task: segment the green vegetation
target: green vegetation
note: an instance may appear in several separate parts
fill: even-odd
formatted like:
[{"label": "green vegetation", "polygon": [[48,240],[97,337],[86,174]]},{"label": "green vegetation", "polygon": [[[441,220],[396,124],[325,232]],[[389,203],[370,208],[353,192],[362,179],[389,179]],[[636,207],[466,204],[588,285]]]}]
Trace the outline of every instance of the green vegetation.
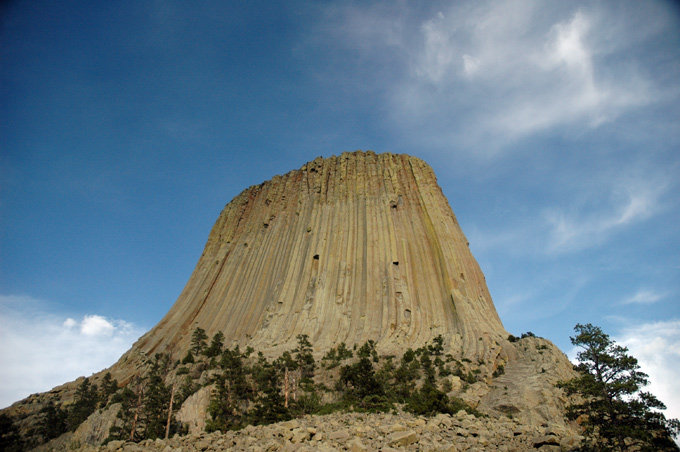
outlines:
[{"label": "green vegetation", "polygon": [[453,388],[449,375],[459,376],[466,384],[477,381],[477,370],[444,354],[444,340],[440,335],[429,344],[416,350],[409,349],[400,357],[379,355],[374,341],[349,348],[344,342],[326,352],[321,360],[321,373],[313,353],[313,345],[307,335],[298,335],[295,347],[273,360],[252,349],[224,348],[224,333],[217,332],[209,342],[204,330],[198,328],[192,333],[190,349],[181,361],[173,362],[169,355],[158,354],[148,361],[142,372],[121,389],[108,373],[100,382],[99,388],[86,379],[79,385],[74,403],[66,407],[51,405],[45,408],[40,429],[45,441],[74,429],[97,409],[113,403],[120,403],[116,425],[110,429],[108,440],[142,441],[182,432],[182,425],[174,420],[174,414],[184,401],[203,386],[212,387],[206,426],[208,432],[240,429],[248,425],[268,424],[311,414],[325,414],[337,411],[384,412],[400,409],[419,415],[454,414],[461,409],[479,415],[461,400],[447,395]]},{"label": "green vegetation", "polygon": [[69,408],[66,418],[66,423],[68,430],[73,431],[93,413],[99,404],[99,394],[97,385],[91,384],[88,378],[85,378],[76,390],[75,401]]},{"label": "green vegetation", "polygon": [[42,436],[43,443],[68,431],[74,431],[95,411],[108,405],[111,398],[118,389],[118,382],[112,378],[111,373],[105,373],[101,383],[101,388],[91,383],[89,378],[85,378],[76,390],[74,403],[63,407],[58,406],[51,402],[40,411],[42,416],[38,428],[38,434]]},{"label": "green vegetation", "polygon": [[24,449],[24,442],[18,428],[14,423],[13,419],[9,415],[2,413],[0,416],[0,450],[7,452],[18,452]]},{"label": "green vegetation", "polygon": [[640,390],[648,384],[648,376],[640,371],[637,359],[629,355],[627,348],[617,345],[598,327],[589,324],[585,325],[577,324],[575,330],[578,334],[571,338],[571,342],[582,349],[577,355],[579,376],[569,381],[558,384],[567,394],[578,396],[568,408],[569,419],[578,419],[584,427],[587,440],[586,450],[599,451],[676,451],[679,449],[672,439],[680,433],[680,422],[675,419],[667,419],[660,411],[666,407],[652,394]]},{"label": "green vegetation", "polygon": [[111,399],[111,403],[121,403],[121,408],[117,414],[118,424],[110,429],[107,441],[114,440],[122,440],[139,441],[145,439],[151,439],[162,438],[169,434],[179,431],[179,427],[174,420],[173,413],[178,407],[182,400],[174,398],[174,391],[173,387],[166,385],[165,381],[170,369],[170,356],[162,354],[156,354],[150,365],[149,372],[143,377],[137,377]]},{"label": "green vegetation", "polygon": [[192,354],[196,356],[200,354],[206,346],[207,335],[204,329],[200,328],[196,328],[192,334],[191,349]]},{"label": "green vegetation", "polygon": [[527,338],[534,338],[538,337],[533,333],[531,332],[527,332],[522,334],[519,338],[511,334],[508,337],[508,341],[512,343],[518,342],[519,340]]},{"label": "green vegetation", "polygon": [[[210,344],[204,351],[205,356],[211,358],[216,357],[220,355],[222,351],[224,339],[224,334],[220,331],[215,334],[211,340]],[[205,333],[202,334],[205,336]]]}]

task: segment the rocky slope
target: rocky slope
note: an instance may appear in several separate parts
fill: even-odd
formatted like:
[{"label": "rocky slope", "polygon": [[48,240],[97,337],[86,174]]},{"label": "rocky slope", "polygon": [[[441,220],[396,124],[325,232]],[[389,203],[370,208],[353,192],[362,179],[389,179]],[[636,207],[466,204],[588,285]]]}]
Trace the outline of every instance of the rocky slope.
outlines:
[{"label": "rocky slope", "polygon": [[203,451],[244,451],[254,452],[277,451],[349,451],[353,452],[374,451],[439,451],[443,452],[474,451],[502,452],[521,451],[574,451],[583,439],[571,431],[550,426],[529,427],[516,420],[505,417],[497,418],[479,418],[461,411],[454,415],[442,414],[429,418],[418,417],[405,413],[389,413],[367,414],[350,413],[321,416],[307,416],[303,418],[265,426],[250,426],[235,432],[198,433],[167,439],[149,440],[138,443],[115,441],[103,446],[81,446],[79,442],[71,440],[68,446],[71,450],[113,452],[157,451],[161,452],[180,451],[186,452]]}]

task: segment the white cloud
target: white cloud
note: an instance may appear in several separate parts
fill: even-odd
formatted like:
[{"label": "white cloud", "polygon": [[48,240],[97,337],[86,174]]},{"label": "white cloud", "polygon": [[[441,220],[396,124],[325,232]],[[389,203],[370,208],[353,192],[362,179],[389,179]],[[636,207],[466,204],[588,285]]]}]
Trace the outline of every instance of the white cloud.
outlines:
[{"label": "white cloud", "polygon": [[[629,354],[637,359],[641,371],[649,375],[649,385],[641,389],[653,394],[666,405],[665,414],[667,418],[680,418],[680,380],[676,377],[680,371],[680,320],[675,320],[653,322],[625,327],[616,337],[610,337],[614,342],[628,348]],[[567,354],[571,362],[576,362],[576,354],[580,349],[573,347]]]},{"label": "white cloud", "polygon": [[629,348],[630,354],[638,359],[642,371],[649,375],[650,385],[645,389],[653,394],[667,406],[666,417],[680,418],[680,381],[677,376],[680,371],[680,320],[662,321],[627,327],[613,340]]},{"label": "white cloud", "polygon": [[80,332],[86,336],[111,336],[115,329],[114,325],[105,318],[98,315],[86,315],[81,323]]},{"label": "white cloud", "polygon": [[[610,190],[608,206],[583,207],[581,212],[568,214],[561,210],[553,209],[545,212],[544,217],[550,229],[547,249],[553,253],[571,252],[597,245],[607,239],[608,235],[626,226],[648,219],[660,210],[660,198],[667,191],[667,186],[662,180],[658,179],[654,181],[619,181],[617,185],[624,188],[615,188]],[[587,194],[591,198],[598,198],[597,194],[593,195]],[[588,191],[593,187],[586,187]]]},{"label": "white cloud", "polygon": [[593,76],[591,52],[585,43],[585,37],[590,27],[590,21],[578,10],[570,22],[564,23],[559,23],[553,26],[551,32],[554,35],[547,45],[547,57],[548,61],[553,67],[565,64],[572,72],[592,83]]},{"label": "white cloud", "polygon": [[26,296],[0,296],[0,382],[0,407],[4,407],[33,393],[47,391],[54,387],[82,376],[88,376],[113,364],[132,344],[144,331],[137,326],[126,321],[111,319],[98,315],[85,315],[80,321],[51,313],[44,303]]},{"label": "white cloud", "polygon": [[420,59],[419,64],[414,68],[417,75],[430,81],[436,83],[440,82],[450,69],[456,59],[456,53],[450,41],[450,36],[445,27],[442,26],[444,19],[444,15],[440,12],[437,17],[424,23],[421,27],[424,40],[424,47]]},{"label": "white cloud", "polygon": [[479,60],[465,53],[462,58],[463,60],[464,71],[466,76],[471,77],[475,75],[479,71],[480,64]]},{"label": "white cloud", "polygon": [[626,304],[650,304],[654,303],[658,301],[666,296],[666,294],[661,294],[650,290],[640,289],[633,295],[625,299],[623,303]]},{"label": "white cloud", "polygon": [[[478,155],[492,155],[517,139],[556,127],[594,128],[614,120],[624,113],[658,100],[656,89],[644,73],[643,64],[631,48],[649,37],[650,30],[630,26],[636,18],[608,5],[582,5],[544,3],[526,0],[501,1],[491,2],[452,2],[444,8],[426,13],[409,3],[401,2],[389,8],[380,3],[334,16],[344,20],[340,27],[348,44],[358,50],[363,61],[392,68],[379,80],[380,92],[384,92],[395,128],[422,146],[424,142],[450,148],[452,143]],[[661,14],[662,8],[650,7],[647,13],[652,16]]]}]

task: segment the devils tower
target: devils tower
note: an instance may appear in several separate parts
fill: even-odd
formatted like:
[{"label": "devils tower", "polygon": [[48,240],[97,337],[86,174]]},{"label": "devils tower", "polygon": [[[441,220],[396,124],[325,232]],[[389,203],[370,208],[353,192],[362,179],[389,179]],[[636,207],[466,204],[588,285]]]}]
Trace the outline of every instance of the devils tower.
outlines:
[{"label": "devils tower", "polygon": [[135,344],[135,350],[147,355],[159,352],[184,353],[188,347],[192,330],[199,325],[210,335],[222,330],[229,342],[252,345],[256,350],[273,351],[294,341],[297,334],[307,334],[316,348],[323,350],[341,342],[352,344],[373,339],[381,350],[394,351],[424,344],[440,333],[466,357],[481,353],[479,341],[507,337],[490,297],[482,272],[469,250],[467,241],[429,165],[412,156],[355,152],[312,161],[301,168],[245,190],[226,206],[212,229],[202,255],[179,299],[157,326]]},{"label": "devils tower", "polygon": [[[493,416],[512,416],[531,426],[556,425],[568,432],[561,398],[553,385],[571,373],[569,360],[548,341],[531,337],[518,346],[505,330],[496,311],[482,273],[469,248],[469,244],[430,167],[420,159],[408,155],[378,154],[368,151],[316,159],[295,170],[244,190],[226,205],[212,229],[200,259],[181,294],[164,318],[138,341],[109,371],[124,386],[142,373],[153,356],[163,353],[177,362],[190,351],[193,331],[201,327],[209,337],[222,332],[225,347],[251,347],[269,358],[292,349],[298,336],[308,336],[317,357],[341,343],[353,345],[372,341],[380,356],[401,356],[406,350],[421,347],[438,338],[443,341],[444,353],[477,377],[452,389],[469,404]],[[69,383],[46,394],[36,395],[11,407],[9,411],[30,420],[51,399],[63,404],[72,399],[76,383]],[[100,382],[103,372],[91,378]],[[97,433],[100,443],[106,433]]]}]

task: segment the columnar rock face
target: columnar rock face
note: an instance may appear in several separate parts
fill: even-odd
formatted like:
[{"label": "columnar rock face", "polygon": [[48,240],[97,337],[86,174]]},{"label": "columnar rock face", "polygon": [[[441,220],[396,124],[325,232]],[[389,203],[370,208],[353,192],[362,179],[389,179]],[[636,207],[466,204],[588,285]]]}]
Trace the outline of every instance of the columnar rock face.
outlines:
[{"label": "columnar rock face", "polygon": [[296,170],[245,190],[225,207],[211,231],[205,250],[179,299],[164,318],[132,348],[149,356],[158,352],[185,353],[190,344],[192,331],[197,327],[205,329],[209,337],[221,330],[226,336],[226,345],[240,344],[271,353],[290,348],[298,334],[307,334],[317,350],[324,350],[343,342],[351,346],[373,339],[381,351],[398,351],[426,343],[439,334],[445,337],[449,349],[461,356],[481,356],[507,335],[496,312],[479,267],[431,168],[419,158],[403,155],[355,152],[313,161]]}]

